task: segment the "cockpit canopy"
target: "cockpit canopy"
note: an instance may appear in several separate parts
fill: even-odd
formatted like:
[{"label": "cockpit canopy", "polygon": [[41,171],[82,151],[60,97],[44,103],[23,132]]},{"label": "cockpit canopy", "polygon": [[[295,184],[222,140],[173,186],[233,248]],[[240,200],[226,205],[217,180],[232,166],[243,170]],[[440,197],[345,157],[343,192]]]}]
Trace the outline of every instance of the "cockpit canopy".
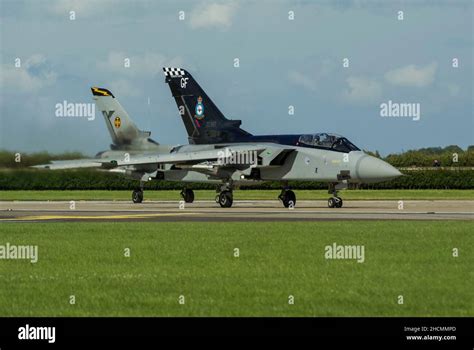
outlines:
[{"label": "cockpit canopy", "polygon": [[325,148],[348,153],[348,152],[353,151],[359,151],[360,149],[352,143],[346,138],[339,135],[326,133],[319,133],[313,134],[301,135],[298,141],[299,144],[317,148]]}]

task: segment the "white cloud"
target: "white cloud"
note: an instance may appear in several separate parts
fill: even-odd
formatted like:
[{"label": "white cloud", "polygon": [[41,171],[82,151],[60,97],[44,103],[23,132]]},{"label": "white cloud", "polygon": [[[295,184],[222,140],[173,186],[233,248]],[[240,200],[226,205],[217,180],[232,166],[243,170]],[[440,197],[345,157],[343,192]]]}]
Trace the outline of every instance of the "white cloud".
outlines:
[{"label": "white cloud", "polygon": [[[181,67],[183,66],[183,61],[180,57],[168,58],[165,55],[157,53],[148,53],[142,56],[134,56],[121,52],[110,52],[107,60],[98,62],[98,68],[104,70],[122,74],[144,76],[151,76],[158,73],[162,74],[162,68],[166,66]],[[125,67],[124,63],[127,58],[130,60],[130,67]]]},{"label": "white cloud", "polygon": [[289,81],[296,85],[299,85],[304,87],[312,91],[316,91],[316,85],[315,81],[310,78],[305,74],[303,74],[297,71],[290,71],[288,75],[288,77]]},{"label": "white cloud", "polygon": [[424,87],[432,84],[434,80],[435,75],[437,68],[437,64],[438,63],[434,62],[423,67],[418,68],[413,64],[390,71],[385,74],[385,80],[389,83],[393,85],[401,86],[405,86]]},{"label": "white cloud", "polygon": [[379,98],[382,92],[382,87],[377,81],[369,79],[362,77],[349,77],[346,81],[350,88],[343,92],[343,98],[350,102],[360,103],[371,102]]},{"label": "white cloud", "polygon": [[32,92],[51,85],[55,83],[57,79],[57,74],[51,70],[45,57],[40,54],[34,54],[21,64],[21,67],[15,67],[14,62],[7,64],[3,64],[1,68],[0,81],[0,85],[4,88],[8,88],[8,91]]},{"label": "white cloud", "polygon": [[228,3],[210,3],[203,5],[198,6],[193,9],[190,15],[190,23],[191,27],[195,29],[200,28],[221,28],[226,29],[231,26],[233,17],[237,10],[237,5],[232,2]]}]

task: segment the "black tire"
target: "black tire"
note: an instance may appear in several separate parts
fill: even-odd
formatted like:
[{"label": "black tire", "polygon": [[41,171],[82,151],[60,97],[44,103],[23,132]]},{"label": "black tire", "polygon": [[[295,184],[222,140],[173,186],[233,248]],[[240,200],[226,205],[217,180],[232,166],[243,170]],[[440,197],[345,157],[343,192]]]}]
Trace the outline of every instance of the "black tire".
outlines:
[{"label": "black tire", "polygon": [[183,189],[183,191],[181,193],[182,198],[183,198],[186,203],[193,203],[195,196],[194,198],[194,193],[192,189]]},{"label": "black tire", "polygon": [[228,208],[232,206],[233,202],[233,196],[231,191],[224,191],[219,194],[219,202],[220,206],[224,208]]},{"label": "black tire", "polygon": [[328,199],[328,207],[331,208],[335,208],[336,206],[336,200],[332,197]]},{"label": "black tire", "polygon": [[285,208],[289,208],[291,204],[293,208],[296,204],[296,196],[294,192],[290,190],[286,190],[288,191],[285,191],[282,197],[282,201]]},{"label": "black tire", "polygon": [[143,191],[140,189],[135,189],[132,193],[132,201],[137,204],[142,202],[143,200]]},{"label": "black tire", "polygon": [[341,208],[343,206],[343,202],[342,198],[338,197],[336,197],[336,208]]}]

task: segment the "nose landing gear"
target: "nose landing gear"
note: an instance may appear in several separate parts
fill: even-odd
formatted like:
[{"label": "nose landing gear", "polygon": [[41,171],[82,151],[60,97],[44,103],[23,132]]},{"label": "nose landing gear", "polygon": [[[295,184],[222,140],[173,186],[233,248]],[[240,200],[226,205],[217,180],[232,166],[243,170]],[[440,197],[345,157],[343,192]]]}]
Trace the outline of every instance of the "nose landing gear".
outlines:
[{"label": "nose landing gear", "polygon": [[328,199],[328,207],[331,208],[341,208],[343,205],[343,200],[337,195],[338,193],[338,189],[345,188],[346,184],[331,183],[330,185],[329,183],[329,188],[328,193],[333,195],[332,196],[332,197]]}]

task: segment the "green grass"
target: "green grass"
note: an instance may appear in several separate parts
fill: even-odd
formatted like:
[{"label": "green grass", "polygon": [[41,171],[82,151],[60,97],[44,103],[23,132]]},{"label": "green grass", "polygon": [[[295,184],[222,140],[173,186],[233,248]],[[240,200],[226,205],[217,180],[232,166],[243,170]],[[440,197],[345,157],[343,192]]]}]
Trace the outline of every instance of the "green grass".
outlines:
[{"label": "green grass", "polygon": [[[0,316],[319,316],[474,316],[473,266],[474,262],[474,222],[368,221],[357,222],[344,221],[340,222],[242,223],[67,223],[1,224],[1,243],[39,245],[39,261],[35,264],[22,260],[0,260]],[[359,263],[352,260],[325,260],[324,255],[325,246],[333,243],[365,245],[365,262]],[[126,258],[123,254],[125,248],[131,248],[131,258]],[[295,305],[288,305],[288,295],[295,296]],[[459,258],[452,257],[453,247],[459,248]],[[69,295],[75,295],[76,305],[69,305]],[[178,305],[179,295],[185,295],[185,305]],[[240,248],[240,258],[233,257],[234,248]],[[405,297],[403,306],[396,303],[399,295]]]},{"label": "green grass", "polygon": [[[408,200],[465,199],[474,199],[474,190],[347,190],[339,192],[342,197],[349,200],[390,200],[395,199]],[[80,191],[69,191],[4,191],[0,192],[0,200],[131,200],[131,191],[106,191],[102,190]],[[275,200],[280,192],[279,190],[236,190],[233,197],[237,200]],[[145,200],[177,200],[181,199],[178,190],[150,191],[145,190]],[[326,200],[329,196],[326,190],[295,190],[298,200]],[[195,193],[196,200],[213,200],[216,194],[213,190],[197,190]]]}]

